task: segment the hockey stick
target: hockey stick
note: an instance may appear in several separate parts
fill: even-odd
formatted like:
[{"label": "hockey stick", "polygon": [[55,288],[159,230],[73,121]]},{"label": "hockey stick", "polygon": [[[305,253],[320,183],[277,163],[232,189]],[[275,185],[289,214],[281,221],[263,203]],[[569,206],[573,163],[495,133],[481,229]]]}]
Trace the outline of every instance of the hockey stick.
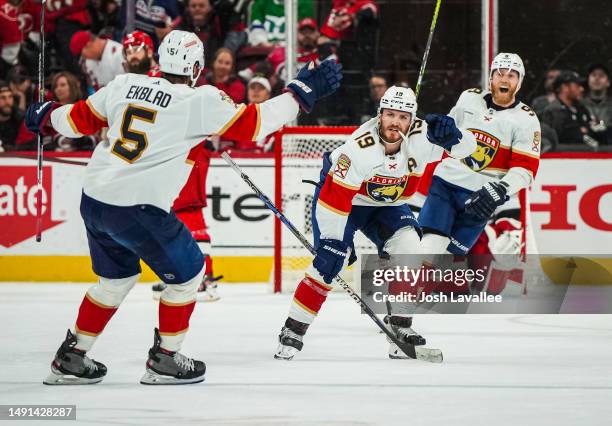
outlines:
[{"label": "hockey stick", "polygon": [[[37,149],[37,180],[36,203],[36,241],[41,243],[42,237],[42,210],[43,188],[43,143],[41,134],[38,132]],[[40,28],[41,46],[40,44],[38,67],[39,65],[38,76],[38,102],[41,103],[44,101],[44,65],[45,43],[44,25],[46,4],[46,0],[42,0],[41,5]]]},{"label": "hockey stick", "polygon": [[[415,346],[406,342],[401,342],[385,325],[353,289],[340,277],[336,275],[335,280],[351,297],[388,337],[394,343],[410,358],[436,363],[440,363],[443,359],[442,352],[438,349],[432,349]],[[310,243],[290,221],[250,179],[225,151],[221,156],[253,191],[258,197],[277,217],[292,233],[312,255],[316,254],[315,249]]]},{"label": "hockey stick", "polygon": [[428,38],[425,50],[418,77],[415,89],[415,96],[418,101],[421,85],[424,74],[429,53],[430,50],[434,32],[436,25],[441,3],[441,0],[437,0],[436,6],[434,12],[433,18],[431,24]]}]

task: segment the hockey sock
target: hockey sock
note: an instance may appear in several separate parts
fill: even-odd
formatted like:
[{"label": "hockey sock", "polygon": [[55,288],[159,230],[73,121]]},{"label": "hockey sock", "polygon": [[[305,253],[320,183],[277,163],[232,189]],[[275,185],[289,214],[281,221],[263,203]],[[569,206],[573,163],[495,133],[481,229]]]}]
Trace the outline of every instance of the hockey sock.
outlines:
[{"label": "hockey sock", "polygon": [[159,308],[159,331],[161,339],[161,347],[172,352],[179,351],[189,327],[189,321],[194,309],[195,305],[197,289],[201,283],[204,272],[204,267],[200,272],[188,282],[181,284],[169,284],[162,294],[160,299]]},{"label": "hockey sock", "polygon": [[289,317],[302,323],[311,324],[314,320],[332,287],[321,281],[314,279],[311,275],[307,275],[298,285],[295,291],[289,314]]},{"label": "hockey sock", "polygon": [[139,274],[131,277],[119,279],[109,279],[100,277],[99,283],[89,288],[80,306],[75,328],[75,333],[77,337],[77,343],[75,348],[84,351],[90,350],[99,334],[103,331],[105,327],[117,310],[122,301],[137,281],[140,275]]}]

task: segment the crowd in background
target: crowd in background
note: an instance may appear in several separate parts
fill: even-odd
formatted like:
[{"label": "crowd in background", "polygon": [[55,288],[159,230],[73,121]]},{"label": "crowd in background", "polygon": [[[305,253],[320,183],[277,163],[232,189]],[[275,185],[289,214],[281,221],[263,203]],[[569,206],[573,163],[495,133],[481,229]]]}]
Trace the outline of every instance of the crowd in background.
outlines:
[{"label": "crowd in background", "polygon": [[[126,21],[132,16],[135,29],[148,35],[147,60],[140,64],[145,72],[155,70],[155,53],[161,40],[173,29],[195,32],[205,45],[205,69],[196,85],[211,84],[222,90],[236,103],[260,103],[281,92],[288,77],[285,66],[284,0],[134,0],[134,11],[126,11],[126,0],[48,0],[44,23],[46,43],[45,98],[64,104],[83,99],[110,82],[117,75],[130,70],[126,60]],[[374,70],[380,24],[380,12],[376,0],[332,0],[330,10],[314,12],[319,4],[309,0],[298,0],[298,68],[311,61],[329,58],[340,61],[344,67],[344,81],[338,95],[317,105],[312,114],[299,116],[299,125],[356,125],[376,114],[378,100],[391,84],[407,85],[411,83]],[[584,79],[574,71],[550,69],[545,78],[545,94],[528,100],[542,122],[542,143],[546,150],[564,150],[564,146],[574,149],[595,150],[612,144],[612,96],[609,71],[603,63],[588,67]],[[23,126],[23,115],[28,104],[34,101],[37,93],[38,56],[41,42],[40,27],[40,0],[0,0],[0,151],[32,150],[37,138]],[[105,137],[104,133],[74,140],[55,135],[45,137],[45,149],[59,151],[90,150]],[[267,140],[248,148],[259,150],[271,149],[272,144]]]}]

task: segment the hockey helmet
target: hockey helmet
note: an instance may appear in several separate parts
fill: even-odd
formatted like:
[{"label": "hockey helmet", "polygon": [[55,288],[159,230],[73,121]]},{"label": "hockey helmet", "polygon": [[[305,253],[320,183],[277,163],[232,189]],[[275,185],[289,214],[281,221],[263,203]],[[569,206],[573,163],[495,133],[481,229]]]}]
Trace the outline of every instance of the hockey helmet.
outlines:
[{"label": "hockey helmet", "polygon": [[399,86],[392,86],[386,90],[379,103],[378,113],[380,114],[383,109],[391,109],[403,112],[410,113],[413,118],[417,110],[417,103],[415,94],[412,89]]},{"label": "hockey helmet", "polygon": [[520,89],[525,74],[525,70],[523,62],[519,55],[514,53],[500,53],[496,55],[491,64],[490,71],[490,79],[492,76],[494,71],[500,69],[505,69],[512,70],[516,71],[519,75],[519,82],[516,90]]},{"label": "hockey helmet", "polygon": [[147,34],[141,31],[137,30],[132,32],[125,35],[122,42],[124,50],[134,46],[141,47],[146,47],[152,51],[153,51],[153,43],[151,37]]},{"label": "hockey helmet", "polygon": [[192,86],[196,83],[204,66],[204,47],[202,42],[194,33],[180,30],[174,30],[165,36],[158,50],[160,70],[165,73],[182,76],[187,76],[191,78]]}]

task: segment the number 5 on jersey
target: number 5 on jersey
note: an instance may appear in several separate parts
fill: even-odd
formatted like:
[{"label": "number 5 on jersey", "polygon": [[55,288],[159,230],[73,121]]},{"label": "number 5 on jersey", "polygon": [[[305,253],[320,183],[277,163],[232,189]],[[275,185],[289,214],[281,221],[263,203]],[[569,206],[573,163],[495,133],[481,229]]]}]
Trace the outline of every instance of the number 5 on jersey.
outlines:
[{"label": "number 5 on jersey", "polygon": [[121,137],[114,142],[111,152],[127,162],[132,163],[139,159],[148,145],[146,133],[132,129],[132,121],[136,119],[151,123],[155,122],[157,111],[139,106],[131,104],[125,109],[120,128]]}]

